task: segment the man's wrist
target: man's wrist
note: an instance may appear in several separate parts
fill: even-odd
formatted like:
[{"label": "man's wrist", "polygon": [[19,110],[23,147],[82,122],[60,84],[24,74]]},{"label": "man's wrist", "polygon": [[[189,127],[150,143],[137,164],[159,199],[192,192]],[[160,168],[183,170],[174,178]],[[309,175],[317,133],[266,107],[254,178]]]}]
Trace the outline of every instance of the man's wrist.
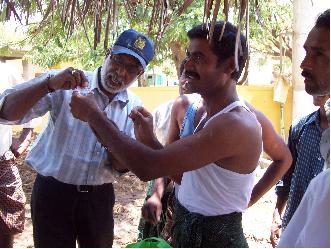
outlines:
[{"label": "man's wrist", "polygon": [[160,193],[156,190],[151,194],[150,198],[155,199],[156,197],[157,200],[161,200],[162,196],[160,196]]},{"label": "man's wrist", "polygon": [[53,89],[50,85],[51,78],[54,76],[50,74],[48,75],[47,76],[43,81],[43,85],[44,83],[45,88],[47,91],[47,93],[51,93],[55,91],[55,89]]},{"label": "man's wrist", "polygon": [[105,119],[104,114],[100,109],[96,109],[90,108],[92,109],[87,110],[86,120],[92,127],[96,124],[104,119]]}]

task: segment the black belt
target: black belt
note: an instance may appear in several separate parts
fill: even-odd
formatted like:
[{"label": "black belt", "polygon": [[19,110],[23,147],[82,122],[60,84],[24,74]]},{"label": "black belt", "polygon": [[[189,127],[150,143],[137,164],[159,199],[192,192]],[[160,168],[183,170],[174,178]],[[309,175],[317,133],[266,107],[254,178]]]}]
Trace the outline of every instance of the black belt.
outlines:
[{"label": "black belt", "polygon": [[103,185],[76,185],[77,191],[80,192],[90,192],[94,191],[100,187],[101,186]]},{"label": "black belt", "polygon": [[107,185],[112,185],[112,183],[106,183],[99,185],[76,185],[72,184],[64,183],[58,180],[51,176],[44,176],[40,174],[37,175],[42,179],[53,182],[53,183],[63,185],[71,189],[74,189],[78,191],[76,192],[85,193],[92,192],[97,190],[109,186]]}]

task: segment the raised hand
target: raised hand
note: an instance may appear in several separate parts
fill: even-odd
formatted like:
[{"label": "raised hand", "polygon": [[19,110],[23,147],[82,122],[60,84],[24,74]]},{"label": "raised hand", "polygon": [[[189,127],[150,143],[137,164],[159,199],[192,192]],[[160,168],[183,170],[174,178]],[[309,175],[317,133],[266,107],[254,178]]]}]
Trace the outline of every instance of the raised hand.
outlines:
[{"label": "raised hand", "polygon": [[90,113],[102,111],[99,108],[94,95],[91,91],[87,96],[83,96],[78,93],[80,92],[74,91],[72,95],[71,101],[70,103],[71,111],[74,117],[81,120],[81,121],[88,122],[88,118],[92,115]]},{"label": "raised hand", "polygon": [[160,218],[162,210],[162,205],[161,200],[158,196],[154,194],[149,198],[143,206],[142,209],[142,215],[146,221],[147,221],[150,223],[155,225],[156,224],[160,221]]},{"label": "raised hand", "polygon": [[135,135],[137,140],[149,146],[153,146],[155,140],[157,140],[155,137],[153,130],[153,118],[152,114],[147,111],[144,107],[135,107],[131,112],[129,116],[133,121],[134,125],[134,129]]},{"label": "raised hand", "polygon": [[67,90],[70,89],[74,89],[77,87],[81,87],[83,88],[88,86],[88,82],[83,72],[83,71],[70,67],[59,73],[48,78],[47,82],[47,86],[50,91],[55,91],[61,89]]},{"label": "raised hand", "polygon": [[278,210],[277,209],[274,211],[272,224],[271,229],[271,233],[270,237],[271,243],[274,248],[277,247],[281,235],[282,225],[282,221],[279,214]]},{"label": "raised hand", "polygon": [[29,146],[32,135],[33,128],[23,128],[19,137],[18,138],[14,137],[12,137],[12,143],[10,149],[16,158],[20,156],[28,147]]}]

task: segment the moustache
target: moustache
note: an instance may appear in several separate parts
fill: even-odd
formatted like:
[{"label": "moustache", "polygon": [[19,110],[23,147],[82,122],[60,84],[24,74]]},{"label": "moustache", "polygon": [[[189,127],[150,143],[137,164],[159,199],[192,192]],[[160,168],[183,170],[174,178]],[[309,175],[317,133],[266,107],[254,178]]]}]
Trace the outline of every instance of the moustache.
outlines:
[{"label": "moustache", "polygon": [[121,78],[117,75],[113,73],[109,73],[108,75],[107,73],[107,79],[110,80],[118,85],[122,85],[122,81],[123,82]]},{"label": "moustache", "polygon": [[185,76],[189,78],[194,78],[199,80],[200,78],[199,74],[193,71],[191,71],[185,70]]},{"label": "moustache", "polygon": [[304,78],[306,78],[313,79],[314,77],[310,72],[303,70],[301,74]]}]

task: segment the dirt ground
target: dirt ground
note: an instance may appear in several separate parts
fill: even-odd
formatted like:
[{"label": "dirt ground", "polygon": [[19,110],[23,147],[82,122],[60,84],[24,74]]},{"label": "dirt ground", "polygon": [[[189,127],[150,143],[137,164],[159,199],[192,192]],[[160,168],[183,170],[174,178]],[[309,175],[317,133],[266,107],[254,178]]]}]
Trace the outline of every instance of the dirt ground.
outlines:
[{"label": "dirt ground", "polygon": [[[146,183],[142,182],[131,173],[127,173],[114,183],[116,198],[116,202],[114,210],[115,225],[114,234],[114,243],[113,247],[117,248],[124,247],[129,243],[135,242],[137,235],[137,228],[140,216],[140,210],[144,200]],[[253,206],[246,211],[243,216],[243,221],[244,231],[250,247],[257,248],[272,248],[269,239],[269,234],[273,210],[276,198],[272,189]],[[34,247],[33,243],[31,218],[30,211],[30,203],[31,191],[36,173],[33,170],[24,164],[22,159],[17,160],[23,183],[23,187],[27,197],[26,212],[25,229],[23,233],[15,236],[14,248],[30,248]],[[266,169],[257,168],[257,180],[262,176]],[[25,156],[24,154],[21,158]]]}]

